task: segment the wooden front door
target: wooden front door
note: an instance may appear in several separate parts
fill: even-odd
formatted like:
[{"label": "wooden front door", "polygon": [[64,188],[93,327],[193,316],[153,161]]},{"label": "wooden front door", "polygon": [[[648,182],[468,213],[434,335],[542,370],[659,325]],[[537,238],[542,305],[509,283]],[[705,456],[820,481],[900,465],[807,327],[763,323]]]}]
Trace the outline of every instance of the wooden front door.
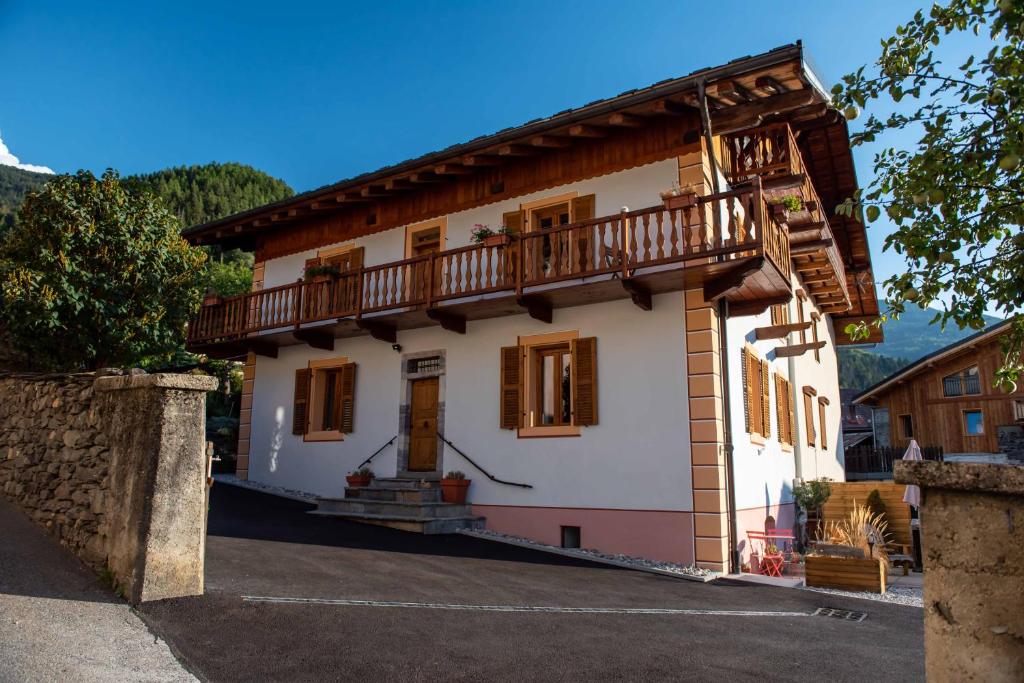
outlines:
[{"label": "wooden front door", "polygon": [[412,384],[412,399],[410,409],[410,442],[408,464],[408,471],[435,471],[437,467],[438,421],[438,377],[414,380]]}]

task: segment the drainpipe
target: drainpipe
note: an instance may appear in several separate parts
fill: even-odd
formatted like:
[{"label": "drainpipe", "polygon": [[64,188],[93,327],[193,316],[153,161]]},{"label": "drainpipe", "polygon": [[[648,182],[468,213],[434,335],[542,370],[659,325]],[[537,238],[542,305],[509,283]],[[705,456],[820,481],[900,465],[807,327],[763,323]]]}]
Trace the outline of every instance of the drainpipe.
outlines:
[{"label": "drainpipe", "polygon": [[[723,448],[725,452],[726,473],[727,511],[729,522],[728,532],[729,556],[729,573],[738,573],[741,567],[737,541],[738,537],[734,480],[735,467],[731,417],[728,364],[727,323],[729,313],[728,302],[723,296],[718,302],[718,324],[720,344],[721,372],[721,392],[723,399]],[[698,80],[697,87],[703,135],[711,164],[711,179],[713,192],[717,194],[721,191],[719,175],[719,166],[715,153],[711,123],[706,97],[705,79]],[[716,224],[720,222],[719,212],[714,208],[712,218]]]}]

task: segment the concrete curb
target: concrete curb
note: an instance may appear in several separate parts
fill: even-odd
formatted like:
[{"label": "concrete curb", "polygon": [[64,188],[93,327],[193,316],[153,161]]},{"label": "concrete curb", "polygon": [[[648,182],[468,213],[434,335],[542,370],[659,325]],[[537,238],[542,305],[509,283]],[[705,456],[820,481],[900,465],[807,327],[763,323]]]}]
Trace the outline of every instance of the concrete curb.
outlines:
[{"label": "concrete curb", "polygon": [[316,505],[318,497],[312,494],[305,494],[301,492],[292,492],[273,487],[265,487],[263,485],[242,480],[231,474],[221,473],[223,474],[214,474],[213,478],[216,483],[225,484],[265,494],[305,503]]},{"label": "concrete curb", "polygon": [[538,544],[512,539],[494,537],[492,535],[471,530],[461,530],[456,533],[484,540],[511,545],[556,555],[607,565],[679,579],[702,583],[707,583],[722,577],[722,575],[714,574],[704,577],[687,575],[661,569],[639,566],[625,561],[598,557],[579,551]]}]

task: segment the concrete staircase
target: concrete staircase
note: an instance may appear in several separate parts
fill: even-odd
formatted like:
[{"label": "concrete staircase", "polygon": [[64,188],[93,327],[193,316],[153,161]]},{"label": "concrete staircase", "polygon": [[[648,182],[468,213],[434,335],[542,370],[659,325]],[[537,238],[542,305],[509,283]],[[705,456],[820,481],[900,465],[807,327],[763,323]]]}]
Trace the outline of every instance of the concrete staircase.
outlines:
[{"label": "concrete staircase", "polygon": [[389,479],[375,479],[369,487],[346,487],[344,498],[318,498],[318,508],[309,514],[338,517],[358,522],[379,525],[402,530],[426,534],[441,534],[454,533],[462,529],[484,529],[486,518],[472,515],[469,505],[442,503],[440,482],[393,478]]}]

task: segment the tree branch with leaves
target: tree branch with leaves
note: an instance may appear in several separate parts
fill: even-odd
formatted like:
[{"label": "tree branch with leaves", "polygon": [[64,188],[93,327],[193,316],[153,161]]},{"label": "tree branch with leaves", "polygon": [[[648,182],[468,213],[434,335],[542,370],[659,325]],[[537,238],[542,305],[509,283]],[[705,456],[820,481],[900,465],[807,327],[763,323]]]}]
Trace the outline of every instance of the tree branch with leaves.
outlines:
[{"label": "tree branch with leaves", "polygon": [[[875,154],[873,183],[837,207],[836,212],[876,222],[884,211],[896,228],[884,241],[884,249],[894,251],[906,259],[906,270],[885,280],[887,309],[877,320],[848,326],[845,331],[855,340],[868,338],[870,328],[902,314],[908,305],[940,307],[933,322],[981,330],[985,325],[984,313],[994,310],[1012,320],[1011,331],[1004,339],[1004,361],[995,380],[1006,388],[1015,388],[1024,367],[1024,222],[1024,193],[1022,160],[1024,145],[1024,0],[953,0],[916,13],[910,21],[897,27],[894,35],[882,40],[879,60],[844,77],[833,89],[834,100],[850,120],[872,104],[897,110],[887,115],[870,115],[862,129],[851,136],[853,146],[872,143],[895,131],[912,131],[918,138],[913,150],[886,148]],[[970,40],[971,56],[957,66],[942,61],[945,40]]]}]

